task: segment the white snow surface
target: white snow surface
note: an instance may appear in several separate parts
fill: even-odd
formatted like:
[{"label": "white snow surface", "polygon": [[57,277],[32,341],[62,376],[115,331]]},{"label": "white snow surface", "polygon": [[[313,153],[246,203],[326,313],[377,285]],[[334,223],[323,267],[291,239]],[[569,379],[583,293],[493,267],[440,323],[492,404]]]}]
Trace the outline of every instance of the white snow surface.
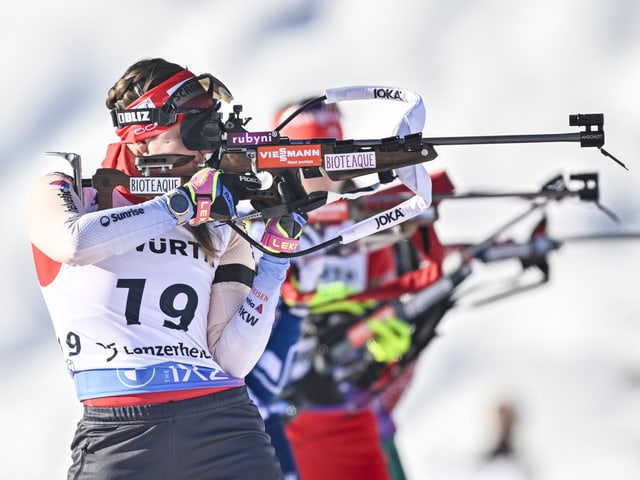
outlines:
[{"label": "white snow surface", "polygon": [[[442,146],[428,169],[446,169],[460,193],[471,190],[531,191],[558,173],[598,172],[601,185],[601,203],[620,218],[617,224],[593,205],[571,199],[553,203],[548,210],[549,232],[554,238],[640,230],[640,93],[640,3],[630,0],[541,0],[536,2],[487,0],[338,0],[204,1],[138,0],[134,2],[36,1],[14,2],[0,32],[5,73],[0,77],[3,109],[0,150],[6,183],[2,196],[6,218],[0,248],[7,275],[3,283],[0,352],[3,375],[1,420],[3,435],[1,478],[42,479],[64,478],[69,462],[69,444],[81,410],[65,370],[35,276],[24,220],[28,192],[35,178],[48,170],[69,170],[65,160],[42,154],[49,150],[81,153],[86,177],[100,164],[107,144],[116,140],[104,102],[107,90],[132,61],[159,55],[198,72],[212,72],[228,85],[256,131],[268,128],[274,108],[294,97],[322,94],[328,88],[355,85],[399,86],[421,94],[428,110],[424,137],[576,132],[568,123],[569,113],[605,113],[606,149],[628,165],[628,172],[594,149],[580,148],[576,143]],[[510,400],[518,409],[516,448],[533,479],[640,479],[640,272],[640,238],[565,243],[550,256],[551,281],[543,287],[482,306],[467,302],[444,317],[438,338],[421,357],[415,379],[397,408],[398,445],[410,479],[467,479],[494,438],[492,410],[497,401]],[[479,241],[527,206],[521,200],[443,202],[438,230],[444,242]],[[346,137],[373,138],[390,134],[398,116],[394,108],[355,102],[344,106]],[[518,265],[478,266],[472,281],[486,286],[497,273],[518,273]]]}]

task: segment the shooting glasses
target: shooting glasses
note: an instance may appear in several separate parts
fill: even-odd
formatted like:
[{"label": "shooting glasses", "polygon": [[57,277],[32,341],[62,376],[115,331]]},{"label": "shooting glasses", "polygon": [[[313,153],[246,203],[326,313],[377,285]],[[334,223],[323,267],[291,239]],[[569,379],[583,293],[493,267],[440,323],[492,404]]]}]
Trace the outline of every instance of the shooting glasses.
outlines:
[{"label": "shooting glasses", "polygon": [[233,100],[233,96],[225,85],[211,74],[204,74],[186,80],[177,87],[162,106],[153,108],[137,107],[128,110],[112,109],[111,114],[114,127],[120,128],[130,125],[146,125],[153,124],[166,127],[180,122],[181,127],[180,132],[184,145],[191,150],[216,150],[220,145],[221,129],[218,111],[222,101],[229,103]]}]

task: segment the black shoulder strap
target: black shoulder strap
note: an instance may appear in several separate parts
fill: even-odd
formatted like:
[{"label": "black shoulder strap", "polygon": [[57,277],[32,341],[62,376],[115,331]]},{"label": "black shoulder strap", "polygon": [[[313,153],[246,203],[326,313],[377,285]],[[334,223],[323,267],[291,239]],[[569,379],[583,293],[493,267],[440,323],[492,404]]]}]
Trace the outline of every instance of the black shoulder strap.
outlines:
[{"label": "black shoulder strap", "polygon": [[226,264],[218,266],[214,278],[213,283],[228,282],[237,282],[248,286],[252,285],[255,275],[255,271],[245,265],[239,264]]}]

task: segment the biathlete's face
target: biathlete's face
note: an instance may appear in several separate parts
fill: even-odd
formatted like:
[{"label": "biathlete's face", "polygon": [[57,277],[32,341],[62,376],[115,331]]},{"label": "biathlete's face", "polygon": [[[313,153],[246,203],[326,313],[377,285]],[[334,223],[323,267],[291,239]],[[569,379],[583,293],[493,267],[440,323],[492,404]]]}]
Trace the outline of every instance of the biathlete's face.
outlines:
[{"label": "biathlete's face", "polygon": [[[204,166],[206,159],[206,154],[213,153],[210,151],[193,151],[188,149],[184,144],[181,138],[180,131],[180,124],[177,123],[159,135],[149,138],[145,140],[146,148],[145,155],[176,154],[194,156],[193,160],[183,165],[173,167],[170,172],[172,176],[176,176],[189,177],[195,173]],[[156,173],[153,168],[152,174]]]}]

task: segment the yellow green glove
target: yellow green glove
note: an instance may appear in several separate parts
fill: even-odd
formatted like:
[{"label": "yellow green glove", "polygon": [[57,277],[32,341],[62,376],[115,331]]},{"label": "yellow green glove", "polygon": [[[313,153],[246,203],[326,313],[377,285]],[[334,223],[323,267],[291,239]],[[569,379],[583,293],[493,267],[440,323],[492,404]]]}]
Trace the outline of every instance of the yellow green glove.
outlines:
[{"label": "yellow green glove", "polygon": [[411,345],[412,328],[410,324],[400,319],[393,317],[382,319],[372,318],[367,321],[367,327],[376,335],[367,342],[367,348],[377,362],[386,363],[391,363],[395,361],[408,351]]},{"label": "yellow green glove", "polygon": [[335,301],[345,299],[351,295],[352,293],[345,283],[341,281],[335,281],[333,282],[324,282],[319,284],[316,289],[313,296],[308,303],[309,307],[314,307],[331,303]]}]

